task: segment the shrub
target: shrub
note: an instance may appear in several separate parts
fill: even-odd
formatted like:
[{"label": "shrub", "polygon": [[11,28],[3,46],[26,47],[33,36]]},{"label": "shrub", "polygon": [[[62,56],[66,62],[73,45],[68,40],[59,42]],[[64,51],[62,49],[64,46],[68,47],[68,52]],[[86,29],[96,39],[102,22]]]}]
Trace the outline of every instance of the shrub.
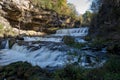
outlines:
[{"label": "shrub", "polygon": [[64,69],[55,71],[54,76],[55,80],[83,80],[84,76],[85,70],[79,67],[71,65],[67,65]]},{"label": "shrub", "polygon": [[91,41],[93,39],[89,36],[85,36],[85,38],[83,38],[87,41]]},{"label": "shrub", "polygon": [[90,47],[95,48],[99,50],[100,50],[105,47],[106,47],[106,46],[108,42],[106,40],[99,38],[95,38],[97,39],[94,39],[91,41],[92,42],[87,45]]},{"label": "shrub", "polygon": [[109,54],[119,55],[120,57],[120,42],[113,42],[111,45],[110,43],[108,47],[107,45],[107,48],[106,48]]},{"label": "shrub", "polygon": [[50,72],[49,74],[46,70],[39,68],[41,67],[35,66],[33,67],[32,65],[26,62],[15,62],[17,63],[13,63],[9,65],[2,67],[0,67],[0,80],[4,80],[5,77],[7,80],[19,80],[17,79],[24,80],[50,80],[51,79],[50,75],[52,74]]},{"label": "shrub", "polygon": [[75,42],[75,39],[73,37],[69,36],[64,36],[63,38],[63,42],[67,45],[71,47],[78,48],[76,49],[81,49],[81,48],[86,46],[86,43],[81,43]]},{"label": "shrub", "polygon": [[75,42],[74,38],[70,36],[64,36],[63,38],[63,42],[68,45],[73,45]]},{"label": "shrub", "polygon": [[86,69],[78,67],[79,66],[68,65],[63,69],[62,69],[55,71],[54,76],[55,80],[120,80],[120,63],[119,65],[120,61],[120,57],[118,56],[110,56],[109,60],[105,64],[104,66],[100,68],[90,69]]}]

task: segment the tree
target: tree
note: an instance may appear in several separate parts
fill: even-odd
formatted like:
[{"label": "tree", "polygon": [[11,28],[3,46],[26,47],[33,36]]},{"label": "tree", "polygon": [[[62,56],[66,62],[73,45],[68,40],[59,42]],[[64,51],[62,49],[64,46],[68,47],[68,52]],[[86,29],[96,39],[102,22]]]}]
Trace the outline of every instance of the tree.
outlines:
[{"label": "tree", "polygon": [[83,15],[83,24],[85,25],[89,25],[91,21],[93,15],[90,11],[86,11]]},{"label": "tree", "polygon": [[52,9],[52,0],[31,0],[31,1],[35,6],[46,9]]},{"label": "tree", "polygon": [[35,6],[40,8],[47,9],[55,10],[58,14],[67,15],[72,17],[75,18],[77,14],[77,12],[74,5],[70,3],[67,4],[67,0],[31,0],[31,1]]},{"label": "tree", "polygon": [[101,37],[111,39],[116,39],[120,40],[120,36],[119,38],[120,34],[120,0],[101,0],[101,4],[103,4],[99,7],[99,11],[96,15],[92,21],[91,26],[91,31],[90,29],[91,34]]},{"label": "tree", "polygon": [[74,18],[76,17],[77,13],[76,9],[74,5],[75,4],[69,3],[67,4],[70,10],[69,15]]},{"label": "tree", "polygon": [[57,1],[53,9],[59,13],[60,14],[66,14],[66,12],[64,12],[68,9],[67,6],[67,0],[57,0]]},{"label": "tree", "polygon": [[104,0],[93,0],[91,7],[91,10],[94,12],[92,13],[97,13],[102,5],[102,1]]}]

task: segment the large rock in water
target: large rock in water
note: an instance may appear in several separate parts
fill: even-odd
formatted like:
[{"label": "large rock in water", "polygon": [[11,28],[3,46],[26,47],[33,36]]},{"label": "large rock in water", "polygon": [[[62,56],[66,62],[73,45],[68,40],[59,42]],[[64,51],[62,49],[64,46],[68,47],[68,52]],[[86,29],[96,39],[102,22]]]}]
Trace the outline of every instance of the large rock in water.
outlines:
[{"label": "large rock in water", "polygon": [[21,27],[21,29],[27,30],[31,29],[32,30],[40,31],[44,28],[42,27],[57,27],[55,26],[60,27],[64,25],[62,24],[66,24],[66,25],[70,24],[70,20],[69,23],[67,21],[68,19],[73,20],[69,17],[63,16],[59,16],[55,11],[47,10],[35,8],[31,1],[29,0],[1,0],[0,2],[0,6],[2,10],[0,13],[7,19],[9,20],[10,24],[14,27],[19,27],[18,25],[22,26]]}]

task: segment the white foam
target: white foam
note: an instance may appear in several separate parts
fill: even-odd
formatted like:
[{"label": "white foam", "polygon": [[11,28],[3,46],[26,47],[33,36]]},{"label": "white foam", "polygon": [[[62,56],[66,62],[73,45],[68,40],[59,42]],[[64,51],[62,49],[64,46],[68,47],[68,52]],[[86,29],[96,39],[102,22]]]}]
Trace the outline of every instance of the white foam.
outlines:
[{"label": "white foam", "polygon": [[[48,49],[49,48],[43,47],[35,51],[31,52],[28,52],[30,51],[26,49],[25,46],[20,46],[16,44],[15,44],[11,50],[7,49],[4,49],[0,51],[0,55],[1,59],[0,61],[0,65],[7,65],[14,62],[22,61],[26,61],[30,63],[34,66],[37,65],[43,68],[48,66],[52,67],[64,65],[66,63],[64,62],[65,60],[64,56],[61,56],[66,53],[58,51],[57,50],[53,51]],[[62,60],[59,60],[60,59]]]},{"label": "white foam", "polygon": [[26,61],[25,54],[22,53],[14,50],[10,50],[5,49],[1,51],[0,52],[1,53],[0,56],[1,56],[0,65],[7,65],[14,62],[21,61]]},{"label": "white foam", "polygon": [[[62,37],[66,35],[71,36],[75,36],[73,37],[77,36],[81,37],[82,36],[86,36],[88,33],[88,28],[86,27],[84,28],[78,28],[68,29],[64,29],[58,30],[57,29],[56,34],[53,34],[49,37],[24,37],[24,41],[44,41],[57,42],[62,42]],[[83,43],[83,38],[82,41]],[[57,37],[58,36],[60,37]],[[80,41],[80,40],[79,39],[79,41]]]},{"label": "white foam", "polygon": [[44,41],[57,42],[61,42],[62,40],[62,38],[58,38],[52,37],[49,38],[45,37],[24,37],[24,41]]},{"label": "white foam", "polygon": [[[23,61],[23,62],[26,61],[29,63],[30,63],[34,66],[37,65],[43,68],[48,67],[46,66],[54,67],[59,66],[63,66],[68,63],[72,63],[77,62],[79,57],[77,56],[76,58],[75,56],[71,58],[70,59],[71,59],[70,61],[68,57],[70,57],[71,56],[66,54],[67,52],[60,51],[56,49],[57,50],[50,50],[49,47],[45,46],[39,47],[40,48],[34,51],[30,51],[32,50],[27,48],[29,46],[23,46],[25,45],[19,46],[17,43],[13,45],[12,49],[8,49],[9,44],[7,40],[6,47],[6,49],[0,50],[0,65],[7,65],[14,62]],[[64,35],[77,36],[84,36],[88,34],[88,28],[78,28],[74,29],[66,29],[58,30],[55,35],[60,36],[58,35],[62,36]],[[43,41],[60,42],[62,41],[62,37],[56,37],[52,36],[50,37],[24,37],[24,40],[27,41]],[[80,64],[81,66],[85,66],[89,64],[87,63],[86,62],[86,57],[83,53],[83,55],[81,55],[81,60]],[[97,63],[94,58],[91,58],[91,62],[97,64]],[[39,44],[35,44],[29,43],[29,45],[36,46],[34,47],[39,46]],[[77,38],[78,42],[83,42],[85,41],[79,38]]]},{"label": "white foam", "polygon": [[[11,48],[13,49],[6,49],[0,50],[0,65],[2,66],[10,64],[16,62],[21,61],[25,62],[25,61],[33,65],[34,66],[38,65],[39,66],[42,68],[44,68],[48,66],[51,67],[57,67],[61,66],[59,67],[66,65],[66,64],[70,64],[76,62],[80,63],[78,64],[81,66],[87,68],[93,68],[102,66],[105,62],[105,61],[98,62],[95,57],[90,57],[91,62],[95,64],[94,66],[88,66],[90,65],[87,61],[86,54],[87,54],[90,52],[86,53],[81,52],[81,56],[82,57],[78,56],[67,55],[67,53],[65,52],[60,51],[56,50],[51,50],[45,46],[44,46],[39,49],[35,51],[30,52],[25,46],[20,46],[16,44]],[[79,57],[80,57],[80,62],[78,62]]]},{"label": "white foam", "polygon": [[88,33],[88,29],[90,28],[85,27],[83,28],[77,28],[69,29],[65,29],[57,30],[55,36],[63,36],[67,35],[72,36],[86,36]]},{"label": "white foam", "polygon": [[6,40],[5,49],[9,49],[9,40]]}]

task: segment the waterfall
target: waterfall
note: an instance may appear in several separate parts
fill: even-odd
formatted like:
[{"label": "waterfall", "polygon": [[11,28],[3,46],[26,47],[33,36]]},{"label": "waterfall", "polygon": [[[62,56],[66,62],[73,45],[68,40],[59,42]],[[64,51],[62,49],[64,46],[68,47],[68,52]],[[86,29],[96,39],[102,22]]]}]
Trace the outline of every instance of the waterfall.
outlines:
[{"label": "waterfall", "polygon": [[[97,62],[95,56],[92,57],[91,52],[87,51],[85,52],[79,51],[79,54],[82,54],[77,56],[68,55],[67,52],[71,50],[72,52],[73,50],[74,49],[63,50],[64,49],[66,48],[67,49],[67,47],[60,46],[63,44],[57,45],[50,45],[55,43],[50,43],[45,46],[45,45],[38,48],[37,50],[31,51],[30,50],[32,47],[28,49],[27,46],[21,45],[23,46],[19,46],[17,43],[13,45],[12,49],[6,49],[0,50],[0,65],[2,66],[10,64],[16,62],[21,61],[25,62],[25,61],[32,64],[33,66],[37,66],[35,65],[42,67],[40,68],[53,67],[61,67],[66,65],[67,64],[71,64],[76,62],[80,59],[79,65],[87,68],[91,68],[91,64],[92,63],[94,63],[94,65],[92,65],[92,67],[94,67],[101,66],[105,61]],[[33,47],[39,46],[39,44],[37,45],[33,44],[36,45]],[[50,48],[54,48],[57,47],[56,49],[52,49]],[[91,63],[87,62],[90,60]],[[62,48],[62,51],[61,49],[59,48]],[[102,64],[100,65],[97,64]],[[32,43],[31,45],[33,45]]]},{"label": "waterfall", "polygon": [[[14,62],[21,61],[26,61],[30,63],[35,66],[36,65],[37,65],[43,68],[48,66],[53,67],[58,66],[62,66],[66,63],[64,62],[66,59],[65,57],[67,56],[63,56],[67,53],[56,50],[51,50],[48,48],[44,46],[39,49],[35,51],[31,51],[31,52],[26,48],[28,47],[22,46],[17,45],[19,44],[14,44],[11,50],[4,50],[0,51],[1,54],[0,55],[1,56],[2,56],[1,60],[0,61],[0,65],[7,65]],[[2,54],[3,53],[5,54]]]},{"label": "waterfall", "polygon": [[43,41],[56,42],[61,42],[62,40],[62,38],[49,37],[24,37],[24,41]]},{"label": "waterfall", "polygon": [[[76,62],[78,62],[79,65],[84,67],[87,66],[88,68],[89,64],[89,60],[91,60],[92,63],[96,65],[100,64],[99,62],[98,64],[95,58],[96,57],[88,56],[93,53],[89,51],[83,52],[79,50],[75,51],[73,51],[77,49],[74,49],[62,43],[62,38],[64,35],[77,36],[86,36],[88,33],[88,28],[76,28],[72,29],[65,29],[57,30],[56,34],[45,37],[24,37],[24,41],[26,42],[27,40],[29,44],[25,44],[19,45],[16,43],[13,45],[11,49],[9,49],[9,40],[4,40],[2,44],[3,45],[4,43],[4,48],[6,49],[1,49],[0,52],[0,65],[2,66],[10,64],[15,62],[22,61],[24,62],[25,61],[32,64],[33,66],[37,65],[43,68],[50,67],[59,67]],[[72,56],[67,54],[68,52],[72,52],[74,53],[78,52],[79,55],[77,56]],[[84,42],[84,40],[78,37],[75,37],[76,40],[78,40],[78,42]],[[48,41],[46,42],[41,43],[37,42],[37,43],[31,41]],[[80,62],[77,61],[80,59]],[[29,42],[30,40],[30,44]],[[91,66],[91,63],[90,64]],[[93,68],[93,65],[92,66]]]},{"label": "waterfall", "polygon": [[9,49],[9,40],[8,39],[6,40],[2,40],[0,46],[1,49]]},{"label": "waterfall", "polygon": [[[62,42],[62,37],[66,35],[71,36],[77,37],[86,36],[88,33],[88,29],[90,28],[84,27],[85,28],[81,27],[83,28],[78,28],[68,29],[64,29],[58,30],[57,29],[56,34],[53,34],[48,37],[24,37],[24,41],[41,41],[54,42]],[[85,41],[80,39],[79,38],[80,42],[84,42]]]},{"label": "waterfall", "polygon": [[69,29],[65,29],[57,30],[55,35],[58,36],[66,36],[64,35],[73,36],[86,36],[88,33],[88,29],[90,28],[84,27],[85,28],[81,27],[83,28],[77,28]]},{"label": "waterfall", "polygon": [[9,40],[8,39],[6,40],[5,49],[9,49]]}]

